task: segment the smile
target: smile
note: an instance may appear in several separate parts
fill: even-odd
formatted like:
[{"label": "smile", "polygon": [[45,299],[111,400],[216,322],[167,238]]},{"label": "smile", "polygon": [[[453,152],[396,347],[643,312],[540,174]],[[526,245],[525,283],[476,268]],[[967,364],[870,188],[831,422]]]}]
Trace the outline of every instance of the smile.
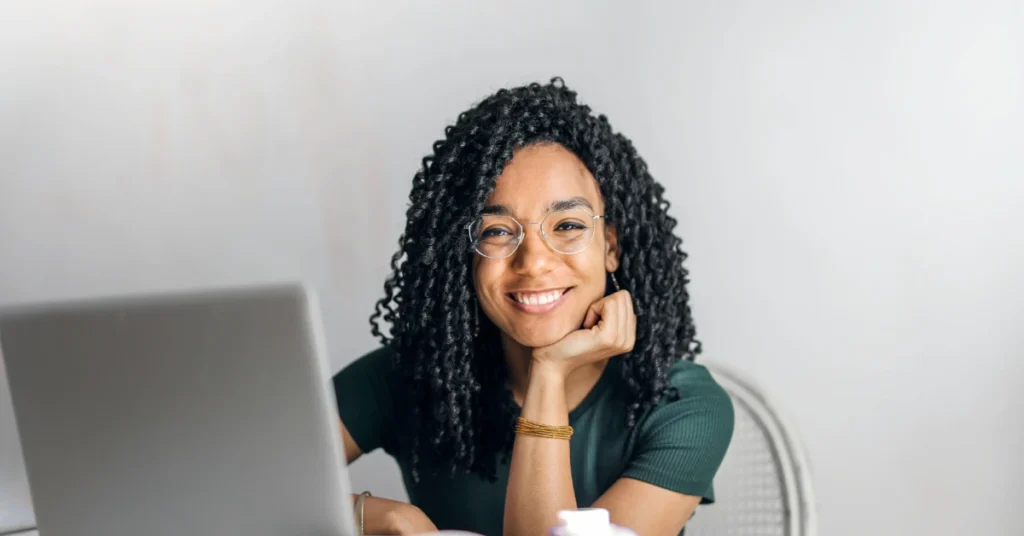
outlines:
[{"label": "smile", "polygon": [[519,309],[525,312],[534,314],[543,313],[553,310],[564,301],[565,296],[571,293],[572,287],[561,289],[554,289],[535,292],[513,292],[506,295],[511,302]]}]

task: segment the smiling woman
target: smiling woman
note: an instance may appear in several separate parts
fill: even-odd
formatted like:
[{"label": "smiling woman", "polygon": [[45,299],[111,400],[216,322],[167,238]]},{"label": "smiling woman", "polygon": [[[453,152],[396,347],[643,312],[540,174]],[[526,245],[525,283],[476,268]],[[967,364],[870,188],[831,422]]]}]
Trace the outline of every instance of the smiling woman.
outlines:
[{"label": "smiling woman", "polygon": [[[618,266],[618,249],[614,231],[601,224],[602,233],[594,233],[603,215],[604,203],[596,181],[580,160],[563,146],[552,143],[540,143],[519,149],[504,169],[488,199],[481,222],[473,227],[481,230],[473,244],[480,255],[472,257],[474,289],[482,310],[509,342],[514,342],[522,348],[510,349],[506,343],[504,350],[524,355],[524,349],[549,346],[579,328],[588,308],[605,295],[607,274],[614,273]],[[534,232],[526,233],[523,227],[510,234],[506,221],[537,222]],[[588,247],[596,234],[601,235],[594,248]],[[516,362],[530,362],[522,356]]]},{"label": "smiling woman", "polygon": [[703,367],[692,362],[700,352],[689,308],[685,259],[663,192],[628,139],[612,130],[605,116],[595,116],[560,79],[500,91],[460,115],[414,177],[406,228],[371,324],[383,347],[356,360],[333,378],[348,460],[380,447],[393,456],[402,470],[411,505],[373,497],[359,501],[368,533],[399,534],[458,528],[483,534],[537,535],[557,524],[557,511],[589,506],[608,508],[613,522],[644,534],[679,534],[699,503],[714,501],[712,481],[732,437],[733,415],[729,398]]}]

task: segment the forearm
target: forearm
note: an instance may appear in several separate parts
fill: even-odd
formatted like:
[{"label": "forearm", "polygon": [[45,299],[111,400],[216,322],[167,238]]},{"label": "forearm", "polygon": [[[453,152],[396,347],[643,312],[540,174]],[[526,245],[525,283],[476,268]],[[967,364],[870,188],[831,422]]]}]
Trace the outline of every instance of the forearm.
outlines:
[{"label": "forearm", "polygon": [[[557,524],[557,514],[560,510],[577,508],[571,474],[569,441],[518,434],[514,444],[504,512],[504,536],[533,536],[547,533],[550,527]],[[551,374],[535,369],[531,375],[521,414],[523,418],[548,425],[563,426],[568,424],[568,412],[563,378],[557,374]]]}]

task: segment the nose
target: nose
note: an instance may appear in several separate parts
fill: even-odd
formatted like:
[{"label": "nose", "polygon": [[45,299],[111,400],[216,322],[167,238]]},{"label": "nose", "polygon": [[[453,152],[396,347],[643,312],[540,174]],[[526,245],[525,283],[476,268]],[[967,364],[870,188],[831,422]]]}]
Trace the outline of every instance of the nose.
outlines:
[{"label": "nose", "polygon": [[554,251],[545,243],[541,235],[540,226],[535,224],[524,224],[524,237],[512,257],[512,268],[519,275],[530,277],[539,276],[552,270],[557,262]]}]

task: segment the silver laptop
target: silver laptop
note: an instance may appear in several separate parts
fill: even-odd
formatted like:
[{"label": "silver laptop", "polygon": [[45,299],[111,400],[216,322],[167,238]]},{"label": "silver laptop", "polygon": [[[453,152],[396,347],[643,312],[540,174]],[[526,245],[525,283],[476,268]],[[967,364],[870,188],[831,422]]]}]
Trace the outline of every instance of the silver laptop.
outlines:
[{"label": "silver laptop", "polygon": [[280,285],[30,306],[0,310],[0,338],[39,531],[42,536],[350,536],[355,532],[344,457],[317,306],[311,294],[298,285]]}]

